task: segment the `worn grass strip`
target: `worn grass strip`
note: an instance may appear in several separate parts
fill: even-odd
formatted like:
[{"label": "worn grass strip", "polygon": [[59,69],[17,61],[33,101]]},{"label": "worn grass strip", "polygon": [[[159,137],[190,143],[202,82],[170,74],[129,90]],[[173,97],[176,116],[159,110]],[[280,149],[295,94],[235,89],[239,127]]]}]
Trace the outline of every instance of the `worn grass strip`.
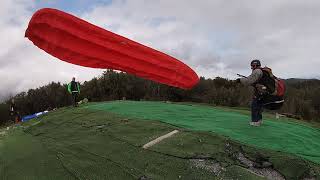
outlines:
[{"label": "worn grass strip", "polygon": [[175,130],[171,132],[157,138],[149,142],[142,147],[145,149],[146,149],[162,141],[163,140],[168,138],[179,132],[178,130]]}]

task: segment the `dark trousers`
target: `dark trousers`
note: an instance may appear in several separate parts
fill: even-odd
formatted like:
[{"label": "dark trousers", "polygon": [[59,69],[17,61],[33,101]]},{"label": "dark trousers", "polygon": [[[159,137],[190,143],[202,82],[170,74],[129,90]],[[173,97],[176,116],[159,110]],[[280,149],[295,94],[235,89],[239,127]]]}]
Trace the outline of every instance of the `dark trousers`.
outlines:
[{"label": "dark trousers", "polygon": [[79,106],[77,104],[77,101],[78,93],[74,92],[72,94],[72,103],[73,107]]},{"label": "dark trousers", "polygon": [[12,111],[10,113],[10,119],[14,124],[16,120],[16,113]]},{"label": "dark trousers", "polygon": [[262,119],[263,103],[258,99],[257,98],[253,98],[251,105],[251,118],[252,122],[257,122],[261,120],[262,120]]}]

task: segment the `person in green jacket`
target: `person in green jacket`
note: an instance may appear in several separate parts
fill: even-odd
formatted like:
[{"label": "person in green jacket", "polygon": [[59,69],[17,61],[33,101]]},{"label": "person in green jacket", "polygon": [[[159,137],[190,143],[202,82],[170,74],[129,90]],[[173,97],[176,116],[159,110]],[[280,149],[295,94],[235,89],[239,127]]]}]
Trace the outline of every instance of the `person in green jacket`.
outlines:
[{"label": "person in green jacket", "polygon": [[75,81],[75,77],[73,77],[71,82],[68,85],[68,91],[72,96],[72,105],[75,107],[79,106],[77,104],[77,98],[80,93],[80,83]]},{"label": "person in green jacket", "polygon": [[9,113],[10,113],[11,120],[14,124],[16,122],[17,116],[17,110],[16,105],[14,99],[12,99],[10,105]]}]

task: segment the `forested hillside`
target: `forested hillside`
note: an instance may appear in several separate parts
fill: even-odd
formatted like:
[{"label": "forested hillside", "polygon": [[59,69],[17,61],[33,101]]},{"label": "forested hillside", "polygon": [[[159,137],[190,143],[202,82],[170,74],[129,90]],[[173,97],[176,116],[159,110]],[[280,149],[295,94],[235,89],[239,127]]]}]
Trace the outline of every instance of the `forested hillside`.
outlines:
[{"label": "forested hillside", "polygon": [[[214,79],[207,79],[202,76],[197,86],[190,90],[183,90],[156,83],[133,76],[125,73],[108,70],[103,73],[100,77],[85,82],[81,84],[81,91],[79,99],[87,98],[90,101],[98,101],[119,100],[124,98],[128,100],[142,100],[181,101],[204,103],[220,106],[243,107],[250,107],[250,102],[252,94],[252,88],[240,85],[231,80],[218,77]],[[306,120],[313,120],[320,121],[320,80],[286,79],[287,91],[285,98],[286,101],[280,112],[293,114]],[[70,96],[67,91],[67,85],[55,82],[53,82],[45,86],[35,89],[31,89],[26,92],[22,92],[13,97],[18,107],[20,114],[25,115],[37,112],[70,105],[71,103]],[[0,117],[1,123],[5,123],[8,119],[8,109],[9,100],[0,106]]]}]

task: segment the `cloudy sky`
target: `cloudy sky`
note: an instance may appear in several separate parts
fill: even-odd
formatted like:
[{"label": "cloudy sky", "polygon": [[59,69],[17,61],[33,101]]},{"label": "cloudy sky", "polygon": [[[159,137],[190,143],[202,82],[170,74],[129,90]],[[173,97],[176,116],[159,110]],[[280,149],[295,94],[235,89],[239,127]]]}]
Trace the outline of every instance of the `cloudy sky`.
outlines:
[{"label": "cloudy sky", "polygon": [[217,76],[233,79],[236,73],[250,74],[249,64],[251,60],[257,58],[262,60],[262,64],[271,67],[275,74],[283,78],[320,78],[319,68],[320,64],[320,0],[261,0],[257,1],[249,0],[133,0],[7,0],[1,0],[0,15],[0,76],[1,80],[0,93],[0,101],[9,95],[14,95],[19,92],[39,87],[53,81],[67,83],[74,75],[81,82],[98,76],[104,71],[99,69],[84,68],[64,62],[52,57],[36,47],[28,39],[24,38],[24,32],[33,13],[38,9],[46,7],[59,9],[75,15],[104,28],[176,57],[194,69],[198,75],[213,78]]}]

